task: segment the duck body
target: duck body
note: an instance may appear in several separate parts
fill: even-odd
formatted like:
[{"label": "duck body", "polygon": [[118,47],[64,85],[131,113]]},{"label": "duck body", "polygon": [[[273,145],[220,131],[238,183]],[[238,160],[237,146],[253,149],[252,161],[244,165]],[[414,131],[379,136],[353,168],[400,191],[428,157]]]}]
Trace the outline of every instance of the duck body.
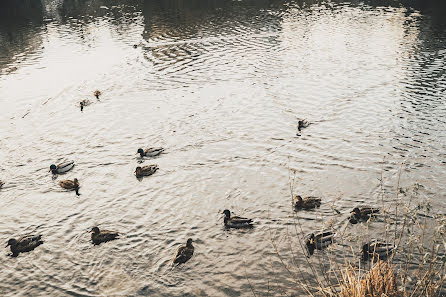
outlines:
[{"label": "duck body", "polygon": [[172,260],[174,264],[182,264],[188,261],[193,255],[194,251],[194,247],[192,244],[192,239],[189,238],[187,241],[186,245],[182,246],[179,247],[174,256]]},{"label": "duck body", "polygon": [[321,203],[321,199],[316,197],[307,197],[303,198],[299,195],[298,195],[294,197],[294,205],[296,209],[311,209],[315,208],[320,207]]},{"label": "duck body", "polygon": [[99,98],[102,94],[101,91],[97,90],[96,89],[93,93],[94,97],[95,96],[98,100]]},{"label": "duck body", "polygon": [[139,153],[141,158],[146,157],[154,157],[160,155],[164,150],[164,148],[160,147],[155,147],[151,148],[147,148],[145,149],[139,148],[137,152],[138,153]]},{"label": "duck body", "polygon": [[92,102],[87,99],[83,99],[85,100],[80,101],[80,107],[82,112],[84,110],[82,109],[86,106],[90,105],[91,103]]},{"label": "duck body", "polygon": [[329,231],[319,233],[315,234],[313,233],[309,235],[306,241],[306,246],[308,251],[310,255],[313,255],[315,249],[320,250],[324,249],[330,245],[334,242],[334,233]]},{"label": "duck body", "polygon": [[355,224],[359,222],[360,221],[366,221],[370,219],[370,218],[380,212],[378,208],[365,207],[361,208],[356,207],[351,211],[351,215],[349,219],[350,223]]},{"label": "duck body", "polygon": [[224,226],[228,228],[251,228],[252,226],[253,220],[251,219],[246,218],[237,216],[231,216],[231,215],[230,211],[226,209],[226,210],[223,211],[223,214],[225,214],[224,221]]},{"label": "duck body", "polygon": [[363,260],[374,259],[380,259],[382,260],[387,258],[392,253],[395,248],[394,244],[389,243],[382,241],[377,240],[373,240],[368,243],[364,244],[362,248],[362,258]]},{"label": "duck body", "polygon": [[59,181],[59,185],[63,188],[69,190],[74,190],[76,193],[76,195],[80,195],[78,191],[80,185],[76,177],[74,180],[65,180]]},{"label": "duck body", "polygon": [[93,227],[91,231],[91,239],[93,243],[93,244],[98,245],[101,243],[111,241],[116,239],[119,237],[119,233],[117,232],[105,230],[101,230],[97,227]]},{"label": "duck body", "polygon": [[52,164],[50,167],[50,171],[54,174],[63,174],[71,170],[75,165],[74,161],[70,161],[68,162],[62,163],[58,165]]},{"label": "duck body", "polygon": [[308,121],[303,119],[304,120],[298,120],[297,128],[299,132],[303,129],[308,127],[311,124]]},{"label": "duck body", "polygon": [[149,165],[141,167],[138,166],[135,171],[135,175],[138,177],[149,176],[155,173],[159,168],[157,164],[151,164],[153,165]]},{"label": "duck body", "polygon": [[10,249],[13,257],[17,257],[20,253],[28,252],[33,250],[38,246],[44,243],[41,239],[41,235],[30,235],[28,236],[24,236],[17,240],[15,239],[10,239],[8,242],[7,246],[10,246]]}]

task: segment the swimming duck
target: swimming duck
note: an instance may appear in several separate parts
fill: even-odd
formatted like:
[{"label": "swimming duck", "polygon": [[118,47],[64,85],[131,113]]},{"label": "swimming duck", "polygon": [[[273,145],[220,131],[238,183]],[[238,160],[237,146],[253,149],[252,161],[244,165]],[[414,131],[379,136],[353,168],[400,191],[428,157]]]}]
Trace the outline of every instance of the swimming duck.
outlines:
[{"label": "swimming duck", "polygon": [[294,197],[295,207],[297,209],[312,209],[318,207],[320,207],[321,203],[321,199],[320,198],[312,197],[307,197],[303,198],[299,195],[297,195]]},{"label": "swimming duck", "polygon": [[174,264],[181,264],[187,262],[193,255],[194,251],[194,247],[192,244],[192,240],[190,237],[187,241],[186,245],[182,246],[179,247],[172,260]]},{"label": "swimming duck", "polygon": [[119,237],[119,233],[118,232],[103,230],[101,230],[97,227],[93,227],[90,232],[92,233],[91,235],[91,239],[93,243],[93,244],[97,245],[103,242],[106,242],[117,239]]},{"label": "swimming duck", "polygon": [[392,253],[395,247],[393,244],[382,241],[376,240],[372,241],[370,241],[370,242],[363,245],[362,250],[362,258],[363,260],[374,259],[380,259],[382,260],[386,258]]},{"label": "swimming duck", "polygon": [[70,161],[68,162],[59,164],[59,165],[52,164],[50,167],[50,171],[54,174],[62,174],[67,172],[73,168],[75,164],[74,165],[74,161]]},{"label": "swimming duck", "polygon": [[138,153],[139,153],[141,158],[146,157],[154,157],[160,154],[164,151],[164,148],[160,147],[157,147],[153,148],[149,148],[145,149],[139,148],[137,152]]},{"label": "swimming duck", "polygon": [[38,246],[44,243],[41,239],[41,235],[33,236],[35,235],[29,235],[31,236],[26,236],[21,238],[17,240],[13,238],[9,240],[6,247],[10,246],[10,248],[13,257],[16,257],[21,253],[32,251],[34,249]]},{"label": "swimming duck", "polygon": [[306,120],[298,120],[297,128],[299,132],[300,131],[304,128],[306,128],[311,124]]},{"label": "swimming duck", "polygon": [[102,94],[99,90],[95,90],[93,93],[94,96],[98,99],[100,98],[98,97],[102,95]]},{"label": "swimming duck", "polygon": [[144,166],[142,167],[138,166],[135,171],[136,176],[138,177],[149,176],[153,174],[159,169],[157,164],[153,164],[151,165]]},{"label": "swimming duck", "polygon": [[224,216],[225,215],[224,219],[224,223],[225,227],[230,228],[248,228],[252,227],[252,219],[245,218],[236,216],[231,217],[231,215],[230,211],[226,209],[226,210],[223,211]]},{"label": "swimming duck", "polygon": [[360,208],[356,207],[351,211],[351,215],[349,219],[350,223],[355,224],[362,220],[366,221],[370,219],[375,214],[379,213],[379,209],[377,208],[366,207]]},{"label": "swimming duck", "polygon": [[321,250],[325,248],[334,242],[334,233],[329,231],[319,233],[315,235],[314,233],[310,234],[306,241],[306,246],[308,251],[310,255],[313,255],[315,249]]},{"label": "swimming duck", "polygon": [[82,112],[84,110],[82,109],[86,106],[90,105],[91,103],[89,100],[85,99],[81,101],[80,102],[80,107]]},{"label": "swimming duck", "polygon": [[75,190],[76,194],[77,195],[79,196],[80,195],[78,191],[80,185],[77,178],[76,177],[73,181],[71,180],[65,180],[59,181],[59,185],[63,188],[69,190]]}]

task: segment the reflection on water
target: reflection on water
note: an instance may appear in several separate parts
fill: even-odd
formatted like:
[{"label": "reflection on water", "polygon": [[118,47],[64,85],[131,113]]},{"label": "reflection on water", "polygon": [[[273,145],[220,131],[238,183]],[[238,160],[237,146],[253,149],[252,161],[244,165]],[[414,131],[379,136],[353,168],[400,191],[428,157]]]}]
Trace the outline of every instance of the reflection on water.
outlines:
[{"label": "reflection on water", "polygon": [[[278,242],[284,260],[291,257],[286,231],[293,223],[287,183],[290,166],[297,171],[299,194],[320,196],[324,202],[318,211],[298,213],[306,233],[333,219],[340,230],[347,220],[349,209],[358,204],[381,206],[379,178],[382,172],[388,184],[384,189],[392,202],[398,167],[404,162],[403,186],[416,182],[425,186],[420,195],[441,212],[444,208],[446,152],[445,59],[446,40],[443,3],[412,0],[403,6],[392,1],[224,1],[151,1],[43,0],[40,5],[34,1],[1,1],[0,18],[0,179],[7,181],[0,191],[0,242],[23,233],[42,233],[46,243],[31,253],[12,259],[3,254],[0,289],[1,296],[34,295],[110,296],[115,295],[180,296],[250,296],[252,286],[258,295],[283,295],[279,287],[290,293],[295,285],[274,254],[271,239]],[[159,163],[160,171],[140,181],[132,174],[141,161],[136,158],[136,149],[143,146],[164,146],[166,153],[142,164]],[[256,219],[256,228],[245,231],[224,231],[221,212],[225,209]],[[194,238],[195,256],[185,266],[173,269],[168,265],[173,253],[189,237]],[[88,230],[95,226],[122,231],[122,239],[99,246],[90,245]],[[74,159],[77,167],[54,181],[48,173],[49,164]],[[81,183],[81,197],[60,190],[57,180],[77,177]],[[313,124],[296,137],[296,124],[298,118],[307,118]],[[78,103],[87,98],[93,101],[81,114]],[[383,228],[379,221],[368,230],[373,237]],[[91,94],[97,88],[104,94],[98,102]],[[354,234],[362,229],[359,224],[347,231]],[[301,254],[294,261],[306,263]],[[334,206],[344,214],[332,214]],[[351,240],[350,244],[359,247],[360,241]]]}]

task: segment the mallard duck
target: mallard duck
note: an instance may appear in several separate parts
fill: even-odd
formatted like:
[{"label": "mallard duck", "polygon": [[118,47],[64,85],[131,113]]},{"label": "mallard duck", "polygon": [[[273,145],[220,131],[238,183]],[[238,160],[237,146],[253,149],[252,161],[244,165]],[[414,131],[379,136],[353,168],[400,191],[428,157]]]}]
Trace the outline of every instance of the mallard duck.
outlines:
[{"label": "mallard duck", "polygon": [[41,239],[41,235],[33,236],[35,235],[30,235],[21,238],[17,240],[13,238],[9,240],[6,247],[10,246],[10,248],[13,257],[16,257],[21,253],[32,251],[34,249],[38,246],[44,243]]},{"label": "mallard duck", "polygon": [[83,108],[86,106],[90,105],[91,103],[89,100],[85,99],[81,101],[80,101],[79,105],[80,104],[81,111],[83,111]]},{"label": "mallard duck", "polygon": [[361,208],[356,207],[351,211],[351,215],[349,219],[350,223],[355,224],[362,220],[368,221],[371,217],[372,216],[380,212],[378,208],[365,207]]},{"label": "mallard duck", "polygon": [[374,259],[380,259],[382,260],[386,258],[392,253],[395,247],[393,244],[382,241],[376,240],[370,242],[363,245],[362,250],[362,258],[363,260]]},{"label": "mallard duck", "polygon": [[101,91],[97,90],[96,89],[93,93],[94,96],[98,99],[100,98],[98,97],[102,95]]},{"label": "mallard duck", "polygon": [[299,132],[304,128],[306,128],[311,124],[306,120],[298,120],[297,128]]},{"label": "mallard duck", "polygon": [[97,227],[93,227],[90,232],[92,233],[91,235],[91,239],[93,243],[93,244],[97,245],[103,242],[106,242],[117,239],[119,237],[119,233],[118,232],[103,230],[101,230]]},{"label": "mallard duck", "polygon": [[325,248],[334,242],[334,233],[329,231],[319,233],[315,235],[314,233],[310,234],[306,241],[306,246],[308,251],[310,255],[313,255],[315,249],[321,250]]},{"label": "mallard duck", "polygon": [[223,211],[224,216],[225,215],[224,219],[224,223],[225,227],[230,228],[248,228],[252,227],[252,219],[245,218],[236,216],[231,217],[231,212],[227,209]]},{"label": "mallard duck", "polygon": [[142,167],[138,166],[135,171],[136,176],[138,177],[149,176],[153,174],[159,169],[157,164],[153,164],[151,165],[144,166]]},{"label": "mallard duck", "polygon": [[70,161],[68,162],[62,163],[58,165],[52,164],[50,167],[50,171],[54,174],[62,174],[67,172],[73,168],[75,164],[74,165],[74,161]]},{"label": "mallard duck", "polygon": [[137,151],[137,153],[139,153],[141,158],[146,157],[152,157],[156,156],[160,154],[164,151],[164,148],[160,147],[156,147],[154,148],[149,148],[145,149],[139,148]]},{"label": "mallard duck", "polygon": [[297,195],[294,197],[295,207],[297,209],[312,209],[318,207],[320,207],[321,203],[321,199],[320,198],[312,197],[307,197],[303,198],[299,195]]},{"label": "mallard duck", "polygon": [[194,247],[192,244],[192,240],[190,237],[187,241],[186,245],[182,246],[179,247],[174,256],[172,260],[174,264],[181,264],[187,262],[193,255],[194,251]]},{"label": "mallard duck", "polygon": [[59,185],[63,188],[69,190],[75,190],[76,194],[77,195],[79,196],[80,195],[78,191],[80,185],[77,178],[73,179],[75,180],[65,180],[59,181]]}]

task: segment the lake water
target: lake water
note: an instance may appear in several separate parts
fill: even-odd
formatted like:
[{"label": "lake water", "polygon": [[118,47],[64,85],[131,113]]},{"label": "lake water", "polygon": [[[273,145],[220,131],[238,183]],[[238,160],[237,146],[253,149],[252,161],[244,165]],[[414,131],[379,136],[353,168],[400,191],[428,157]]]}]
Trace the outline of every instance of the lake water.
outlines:
[{"label": "lake water", "polygon": [[[318,211],[298,212],[305,233],[320,229],[328,220],[335,220],[340,229],[347,220],[349,210],[356,205],[381,206],[380,175],[384,175],[386,199],[392,203],[399,169],[402,164],[401,185],[422,184],[420,198],[429,199],[436,210],[446,210],[446,23],[440,7],[404,6],[391,1],[200,1],[41,0],[43,2],[25,1],[4,1],[0,6],[0,179],[6,182],[0,193],[0,242],[28,233],[42,233],[45,243],[34,251],[15,258],[8,257],[8,248],[2,251],[0,265],[0,296],[247,296],[281,296],[296,286],[279,261],[272,244],[276,243],[287,264],[293,254],[288,236],[294,222],[288,180],[291,171],[296,170],[296,193],[321,197],[324,203]],[[140,181],[132,174],[141,161],[136,156],[138,147],[163,146],[165,153],[142,164],[158,163],[160,171]],[[254,230],[225,231],[221,213],[225,208],[256,220]],[[195,255],[186,265],[172,268],[169,262],[176,248],[190,237],[194,239]],[[89,242],[89,230],[94,226],[121,231],[121,239],[95,247]],[[54,179],[48,171],[50,164],[74,159],[76,167],[67,174]],[[81,183],[80,196],[61,190],[57,180],[77,177]],[[313,124],[296,136],[296,123],[303,117]],[[81,113],[78,102],[85,98],[94,102]],[[304,264],[303,255],[297,247],[296,262]],[[91,95],[98,88],[103,93],[99,101]]]}]

